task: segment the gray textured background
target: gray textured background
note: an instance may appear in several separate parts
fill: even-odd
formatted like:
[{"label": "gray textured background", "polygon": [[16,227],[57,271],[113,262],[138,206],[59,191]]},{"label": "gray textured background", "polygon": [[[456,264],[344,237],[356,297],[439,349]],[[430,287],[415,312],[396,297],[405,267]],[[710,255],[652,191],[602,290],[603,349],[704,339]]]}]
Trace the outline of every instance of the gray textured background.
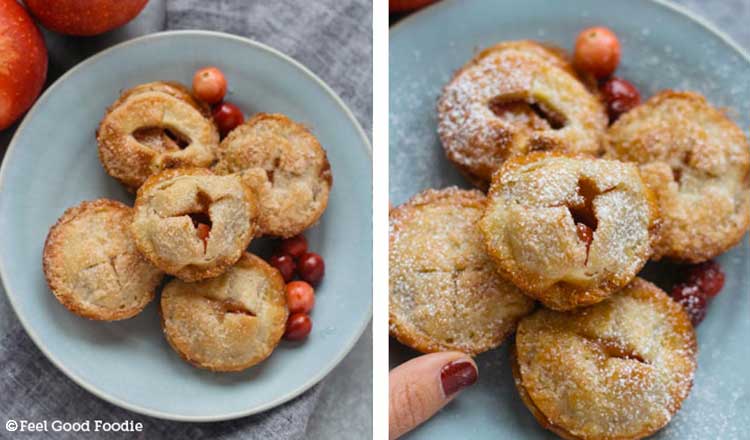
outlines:
[{"label": "gray textured background", "polygon": [[[24,332],[4,294],[0,294],[0,409],[2,425],[8,419],[80,421],[90,419],[110,421],[135,420],[145,424],[143,433],[122,435],[118,437],[150,439],[171,438],[267,439],[318,438],[335,439],[371,437],[372,343],[371,329],[367,330],[352,351],[322,383],[296,399],[276,409],[254,416],[228,422],[193,424],[163,421],[131,413],[100,400],[79,387],[60,372],[46,359]],[[367,133],[371,132],[372,108],[372,9],[370,0],[263,1],[233,0],[198,1],[194,0],[151,0],[140,16],[124,27],[101,36],[92,38],[65,37],[43,30],[49,53],[48,84],[81,60],[102,49],[136,36],[165,29],[209,29],[244,35],[279,49],[304,64],[331,86],[347,104]],[[95,438],[94,434],[23,433],[20,438]],[[0,133],[0,154],[4,152],[15,127]],[[4,428],[0,426],[0,438],[14,438]]]}]

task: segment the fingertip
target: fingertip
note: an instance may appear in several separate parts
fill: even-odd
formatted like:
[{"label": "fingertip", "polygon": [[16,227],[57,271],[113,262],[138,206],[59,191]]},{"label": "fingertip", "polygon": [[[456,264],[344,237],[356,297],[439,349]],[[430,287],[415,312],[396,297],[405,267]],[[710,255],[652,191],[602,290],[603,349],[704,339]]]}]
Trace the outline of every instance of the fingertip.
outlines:
[{"label": "fingertip", "polygon": [[410,360],[391,371],[389,380],[390,384],[389,433],[391,439],[396,438],[425,421],[463,390],[476,382],[478,378],[478,369],[473,359],[467,354],[455,351],[426,354]]},{"label": "fingertip", "polygon": [[463,356],[444,365],[441,369],[441,381],[443,392],[446,398],[450,397],[462,390],[474,384],[478,379],[478,368],[475,362],[469,356]]}]

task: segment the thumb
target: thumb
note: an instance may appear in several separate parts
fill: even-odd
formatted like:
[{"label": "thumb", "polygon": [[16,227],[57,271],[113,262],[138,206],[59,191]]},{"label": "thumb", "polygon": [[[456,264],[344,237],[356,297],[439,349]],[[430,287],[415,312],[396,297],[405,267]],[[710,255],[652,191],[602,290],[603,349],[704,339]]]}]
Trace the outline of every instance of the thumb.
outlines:
[{"label": "thumb", "polygon": [[391,370],[389,377],[389,436],[391,440],[395,439],[414,428],[428,419],[446,404],[462,389],[475,383],[478,376],[476,364],[468,355],[458,352],[442,352],[419,356]]}]

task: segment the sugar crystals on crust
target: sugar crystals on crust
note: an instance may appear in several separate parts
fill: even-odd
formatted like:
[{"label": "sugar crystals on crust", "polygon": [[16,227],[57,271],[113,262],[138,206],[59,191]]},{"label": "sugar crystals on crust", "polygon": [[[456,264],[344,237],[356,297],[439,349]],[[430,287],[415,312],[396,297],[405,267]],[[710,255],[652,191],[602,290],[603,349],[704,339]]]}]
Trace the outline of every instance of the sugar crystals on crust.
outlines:
[{"label": "sugar crystals on crust", "polygon": [[149,178],[138,191],[131,231],[139,250],[156,266],[168,273],[186,281],[195,281],[218,276],[239,259],[256,233],[257,204],[255,198],[236,176],[217,176],[207,169],[197,169],[168,170]]},{"label": "sugar crystals on crust", "polygon": [[195,283],[188,283],[175,279],[166,285],[161,297],[160,313],[165,336],[170,344],[181,357],[195,366],[216,371],[239,371],[260,363],[268,357],[278,344],[284,332],[288,313],[285,296],[284,281],[280,273],[260,258],[245,252],[237,263],[219,277]]},{"label": "sugar crystals on crust", "polygon": [[218,174],[237,174],[256,196],[260,207],[258,222],[262,234],[284,237],[289,237],[300,233],[316,223],[326,208],[332,183],[331,169],[324,150],[316,138],[307,128],[283,115],[259,113],[231,132],[220,144],[218,161],[212,170]]},{"label": "sugar crystals on crust", "polygon": [[533,301],[521,293],[519,289],[500,277],[484,249],[477,223],[484,208],[485,198],[481,192],[474,190],[462,190],[454,187],[441,190],[427,190],[415,196],[405,204],[393,209],[390,214],[390,306],[390,333],[401,342],[419,351],[428,352],[455,350],[475,354],[497,347],[513,331],[518,320],[533,309]]},{"label": "sugar crystals on crust", "polygon": [[207,106],[194,98],[186,88],[179,83],[158,81],[137,86],[122,93],[120,97],[107,111],[97,130],[100,160],[108,174],[117,179],[131,191],[137,190],[149,176],[166,169],[185,167],[206,167],[212,164],[219,141],[218,130],[214,124]]},{"label": "sugar crystals on crust", "polygon": [[565,310],[599,302],[633,279],[651,255],[651,242],[655,239],[657,214],[651,193],[643,182],[636,166],[618,161],[589,158],[580,158],[541,153],[508,160],[495,175],[488,197],[487,207],[480,225],[487,248],[504,276],[530,295],[552,309]]},{"label": "sugar crystals on crust", "polygon": [[521,321],[516,332],[516,341],[511,360],[516,386],[524,403],[542,426],[567,439],[603,440],[608,439],[639,439],[651,435],[666,425],[678,410],[690,391],[696,366],[697,345],[695,333],[685,310],[660,289],[638,277],[621,291],[593,306],[565,313],[542,308]]},{"label": "sugar crystals on crust", "polygon": [[607,157],[638,163],[646,183],[654,190],[662,219],[661,238],[655,245],[655,258],[666,258],[691,262],[699,262],[715,257],[738,243],[750,225],[750,146],[744,132],[722,112],[712,107],[703,96],[690,92],[676,92],[667,90],[659,93],[641,105],[623,115],[609,130],[610,145],[607,149]]},{"label": "sugar crystals on crust", "polygon": [[100,199],[94,201],[87,201],[67,210],[50,230],[45,243],[43,258],[44,273],[50,288],[58,300],[71,311],[85,318],[108,321],[129,318],[139,313],[154,297],[156,290],[164,275],[139,254],[129,232],[129,228],[133,215],[132,208],[114,200]]},{"label": "sugar crystals on crust", "polygon": [[536,151],[550,151],[574,154],[597,154],[602,150],[608,119],[602,105],[575,76],[569,63],[555,51],[532,41],[513,41],[501,43],[482,51],[459,70],[444,88],[438,103],[438,132],[448,159],[476,186],[484,191],[488,188],[493,173],[505,160]]}]

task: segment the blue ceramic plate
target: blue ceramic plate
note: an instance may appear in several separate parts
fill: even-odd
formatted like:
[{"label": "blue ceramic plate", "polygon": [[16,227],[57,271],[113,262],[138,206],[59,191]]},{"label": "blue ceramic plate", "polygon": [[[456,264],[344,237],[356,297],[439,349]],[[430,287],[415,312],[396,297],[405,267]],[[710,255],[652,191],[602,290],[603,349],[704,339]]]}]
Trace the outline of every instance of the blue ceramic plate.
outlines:
[{"label": "blue ceramic plate", "polygon": [[[366,136],[342,101],[322,82],[303,66],[274,50],[250,40],[214,32],[188,31],[155,34],[126,42],[88,59],[63,76],[42,96],[20,126],[6,154],[0,176],[0,275],[8,296],[22,324],[38,346],[57,367],[83,387],[103,399],[133,411],[162,418],[190,421],[209,421],[236,418],[268,409],[295,397],[322,379],[347,354],[371,317],[371,152]],[[313,331],[305,343],[282,343],[267,361],[242,373],[216,374],[192,367],[179,358],[162,336],[155,301],[134,319],[112,323],[91,322],[75,316],[58,303],[45,284],[40,260],[47,230],[66,209],[84,200],[108,197],[131,203],[133,198],[105,173],[98,160],[94,131],[105,110],[125,88],[149,81],[167,79],[190,83],[194,70],[205,65],[221,66],[230,84],[229,99],[249,114],[257,112],[281,112],[308,125],[327,150],[335,181],[328,208],[318,226],[306,233],[311,248],[326,258],[326,277],[317,292]]]},{"label": "blue ceramic plate", "polygon": [[[732,42],[698,18],[665,3],[643,0],[605,2],[598,0],[557,1],[539,0],[477,0],[463,1],[445,0],[397,24],[390,33],[390,192],[392,204],[400,204],[413,194],[425,188],[439,188],[454,184],[469,187],[444,156],[436,131],[435,103],[441,89],[455,70],[472,57],[476,50],[504,40],[528,38],[551,42],[570,49],[578,32],[589,25],[606,25],[621,37],[622,59],[618,74],[634,82],[645,97],[662,88],[692,89],[703,93],[716,105],[727,108],[730,114],[743,128],[747,126],[750,109],[750,82],[748,57]],[[750,330],[750,253],[746,236],[741,244],[718,259],[727,274],[725,289],[712,303],[707,317],[698,330],[699,364],[693,390],[681,410],[667,427],[655,437],[667,439],[746,438],[750,423],[750,345],[747,341]],[[508,362],[507,345],[479,356],[480,381],[433,419],[414,432],[411,438],[438,439],[485,439],[555,438],[553,434],[541,429],[517,396]],[[671,285],[667,275],[675,268],[661,264],[649,266],[643,275],[667,288]],[[391,362],[395,365],[416,354],[392,341]]]}]

